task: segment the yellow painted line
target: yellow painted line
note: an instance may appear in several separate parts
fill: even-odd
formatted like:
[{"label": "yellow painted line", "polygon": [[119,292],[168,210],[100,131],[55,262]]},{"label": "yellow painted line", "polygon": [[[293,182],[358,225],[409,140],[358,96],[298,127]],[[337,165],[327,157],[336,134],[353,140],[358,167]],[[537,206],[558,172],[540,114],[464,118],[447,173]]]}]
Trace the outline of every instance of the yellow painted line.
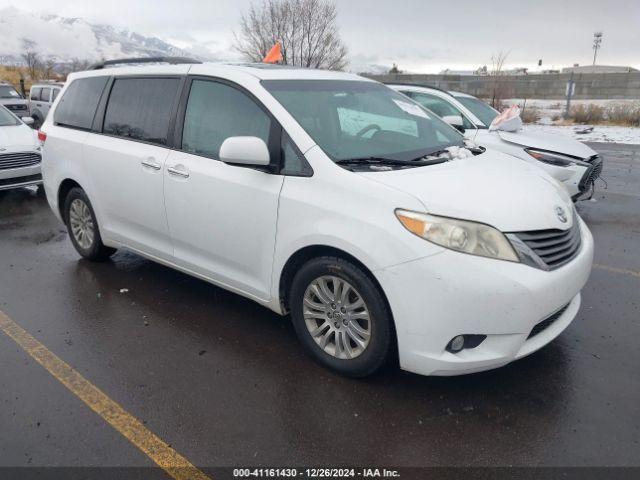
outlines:
[{"label": "yellow painted line", "polygon": [[619,268],[606,265],[598,264],[594,264],[593,267],[597,269],[625,275],[629,275],[640,278],[640,271]]},{"label": "yellow painted line", "polygon": [[206,475],[182,456],[109,397],[83,377],[69,365],[49,350],[40,342],[7,316],[4,312],[0,311],[0,329],[13,340],[52,375],[88,406],[144,453],[168,474],[176,480],[211,480]]}]

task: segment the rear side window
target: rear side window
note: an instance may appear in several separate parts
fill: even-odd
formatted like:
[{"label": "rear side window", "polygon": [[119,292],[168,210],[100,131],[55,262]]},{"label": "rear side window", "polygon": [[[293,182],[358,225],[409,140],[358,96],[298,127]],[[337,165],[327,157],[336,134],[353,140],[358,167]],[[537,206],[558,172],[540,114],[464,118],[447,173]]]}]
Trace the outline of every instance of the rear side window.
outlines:
[{"label": "rear side window", "polygon": [[87,78],[75,80],[71,83],[60,100],[54,114],[54,123],[57,125],[89,130],[92,126],[93,121],[100,98],[108,80],[106,76]]},{"label": "rear side window", "polygon": [[50,101],[50,97],[51,89],[49,88],[43,88],[41,93],[40,100],[45,102],[49,102]]},{"label": "rear side window", "polygon": [[53,89],[52,93],[51,102],[55,101],[55,100],[60,92],[60,89]]},{"label": "rear side window", "polygon": [[42,98],[41,97],[42,88],[38,87],[35,87],[31,89],[30,94],[30,99],[33,100],[38,101]]},{"label": "rear side window", "polygon": [[103,130],[106,134],[163,145],[167,144],[168,133],[172,110],[178,90],[180,80],[176,78],[124,78],[115,80],[109,99],[105,115]]},{"label": "rear side window", "polygon": [[221,145],[228,138],[234,136],[255,136],[265,141],[268,146],[271,121],[268,115],[249,97],[241,91],[225,84],[211,81],[194,80],[191,87],[184,122],[182,145],[182,149],[188,152],[211,157],[218,159]]}]

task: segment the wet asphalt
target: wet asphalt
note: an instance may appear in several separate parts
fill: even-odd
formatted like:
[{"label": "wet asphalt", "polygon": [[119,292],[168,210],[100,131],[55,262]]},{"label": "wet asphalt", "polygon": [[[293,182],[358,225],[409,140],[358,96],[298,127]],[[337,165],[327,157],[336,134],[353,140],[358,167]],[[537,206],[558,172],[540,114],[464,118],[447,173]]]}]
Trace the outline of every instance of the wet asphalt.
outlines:
[{"label": "wet asphalt", "polygon": [[[575,321],[557,340],[531,356],[494,371],[453,378],[421,377],[388,367],[374,377],[361,380],[345,379],[320,367],[303,353],[288,319],[219,288],[125,252],[119,252],[110,263],[94,264],[78,259],[64,228],[49,210],[45,198],[28,189],[0,193],[0,309],[194,464],[201,466],[295,465],[458,466],[640,466],[640,147],[597,143],[594,147],[606,156],[605,170],[594,201],[581,202],[578,209],[596,237],[596,265],[583,293],[583,304]],[[7,336],[0,331],[0,466],[151,466],[152,461],[82,403]]]}]

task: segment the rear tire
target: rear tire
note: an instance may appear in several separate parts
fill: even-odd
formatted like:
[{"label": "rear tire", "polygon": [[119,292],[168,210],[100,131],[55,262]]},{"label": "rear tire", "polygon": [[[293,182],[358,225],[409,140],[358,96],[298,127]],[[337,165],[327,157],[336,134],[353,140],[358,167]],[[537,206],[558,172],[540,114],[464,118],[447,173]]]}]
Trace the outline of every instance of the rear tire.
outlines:
[{"label": "rear tire", "polygon": [[298,337],[305,348],[317,361],[329,368],[349,377],[362,377],[372,374],[384,364],[389,356],[392,334],[392,318],[381,291],[368,275],[359,267],[341,257],[323,256],[309,261],[300,268],[293,279],[289,299],[292,320]]},{"label": "rear tire", "polygon": [[110,257],[117,250],[103,245],[97,221],[91,204],[86,194],[82,188],[75,187],[70,190],[65,199],[64,206],[64,218],[71,241],[78,253],[84,258],[91,261],[102,261]]}]

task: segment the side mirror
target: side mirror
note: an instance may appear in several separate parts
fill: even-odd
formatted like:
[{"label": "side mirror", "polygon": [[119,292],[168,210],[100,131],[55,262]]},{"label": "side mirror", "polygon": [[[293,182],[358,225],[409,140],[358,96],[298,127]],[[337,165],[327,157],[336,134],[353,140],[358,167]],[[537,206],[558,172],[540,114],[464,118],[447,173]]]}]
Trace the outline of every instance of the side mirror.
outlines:
[{"label": "side mirror", "polygon": [[21,118],[21,119],[23,123],[29,126],[31,126],[34,124],[34,120],[32,117],[28,116],[24,117]]},{"label": "side mirror", "polygon": [[444,121],[462,133],[464,133],[465,129],[463,125],[463,120],[462,116],[458,115],[446,115],[448,116],[443,116],[442,119]]},{"label": "side mirror", "polygon": [[247,136],[228,137],[221,145],[219,154],[220,160],[226,163],[238,165],[263,166],[268,166],[270,163],[270,155],[266,144],[261,138]]}]

